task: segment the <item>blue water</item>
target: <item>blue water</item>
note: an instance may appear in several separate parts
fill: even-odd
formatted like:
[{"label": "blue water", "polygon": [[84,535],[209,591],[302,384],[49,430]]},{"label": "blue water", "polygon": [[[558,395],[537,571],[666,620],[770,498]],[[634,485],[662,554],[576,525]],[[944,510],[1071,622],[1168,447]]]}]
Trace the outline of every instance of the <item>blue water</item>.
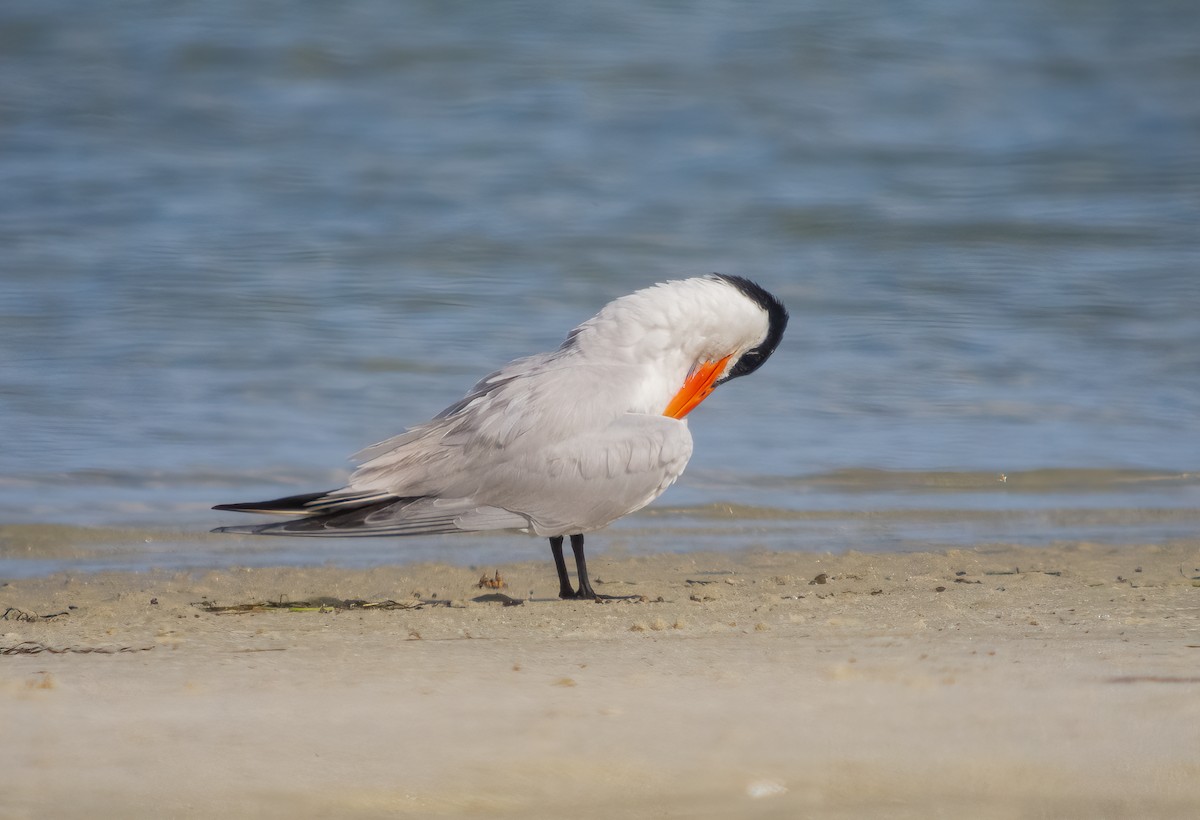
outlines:
[{"label": "blue water", "polygon": [[719,271],[754,277],[788,303],[793,323],[773,360],[753,377],[729,384],[690,417],[697,452],[684,478],[651,510],[592,538],[598,549],[870,549],[1076,539],[1128,542],[1195,536],[1200,503],[1200,5],[1190,2],[963,1],[767,3],[96,3],[8,0],[0,9],[0,576],[73,569],[271,562],[388,562],[436,557],[467,561],[542,554],[544,544],[498,537],[384,542],[201,537],[229,517],[208,511],[210,504],[337,485],[350,452],[428,418],[505,360],[557,346],[567,331],[612,298],[659,280]]}]

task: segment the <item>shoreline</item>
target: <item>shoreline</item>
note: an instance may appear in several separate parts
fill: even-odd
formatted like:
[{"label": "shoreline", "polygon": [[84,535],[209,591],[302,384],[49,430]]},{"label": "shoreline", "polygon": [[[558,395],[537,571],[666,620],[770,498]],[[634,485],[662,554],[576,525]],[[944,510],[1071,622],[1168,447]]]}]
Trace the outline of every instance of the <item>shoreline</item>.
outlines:
[{"label": "shoreline", "polygon": [[[1141,546],[988,547],[925,553],[696,553],[625,557],[601,554],[592,567],[599,593],[639,597],[602,603],[558,601],[552,562],[540,560],[475,569],[432,563],[358,570],[286,567],[204,572],[61,574],[0,584],[0,708],[5,730],[0,765],[11,785],[0,792],[0,818],[87,814],[94,817],[197,816],[232,810],[240,816],[602,816],[820,816],[1191,817],[1200,805],[1200,540]],[[282,601],[311,606],[218,612],[216,608]],[[347,600],[395,606],[336,608]],[[505,587],[477,586],[498,572]]]}]

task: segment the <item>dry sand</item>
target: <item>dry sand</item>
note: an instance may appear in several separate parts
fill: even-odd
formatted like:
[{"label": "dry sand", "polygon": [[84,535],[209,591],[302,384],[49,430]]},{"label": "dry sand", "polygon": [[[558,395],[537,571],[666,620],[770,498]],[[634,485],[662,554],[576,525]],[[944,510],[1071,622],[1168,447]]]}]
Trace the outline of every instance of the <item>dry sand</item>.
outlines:
[{"label": "dry sand", "polygon": [[[223,571],[197,575],[105,574],[14,581],[0,587],[0,769],[1,817],[863,817],[1200,817],[1200,542],[1121,548],[1073,545],[1033,550],[998,547],[934,554],[731,553],[592,558],[600,592],[643,599],[600,603],[560,602],[550,561],[496,567],[508,586],[498,591],[476,587],[481,571],[434,564],[362,570],[284,568]],[[320,597],[421,604],[405,609],[270,610],[221,615],[199,607]],[[525,602],[505,607],[499,592]]]}]

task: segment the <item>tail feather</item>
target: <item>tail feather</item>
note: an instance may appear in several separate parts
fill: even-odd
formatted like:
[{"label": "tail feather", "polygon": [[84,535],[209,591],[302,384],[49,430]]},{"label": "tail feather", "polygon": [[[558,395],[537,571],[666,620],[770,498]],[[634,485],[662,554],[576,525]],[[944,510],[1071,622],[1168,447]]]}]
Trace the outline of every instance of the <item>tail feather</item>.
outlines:
[{"label": "tail feather", "polygon": [[218,528],[213,532],[271,535],[326,536],[367,536],[446,533],[459,531],[451,517],[433,521],[404,521],[403,509],[419,499],[391,497],[362,504],[352,508],[329,511],[307,510],[309,514],[299,519],[259,525],[234,526]]},{"label": "tail feather", "polygon": [[269,501],[219,505],[213,509],[221,510],[297,516],[291,520],[263,524],[220,527],[212,532],[269,535],[322,536],[402,536],[504,529],[527,530],[531,522],[526,516],[496,507],[481,505],[469,498],[403,497],[378,492],[356,493],[344,490],[327,493],[313,493],[286,497]]}]

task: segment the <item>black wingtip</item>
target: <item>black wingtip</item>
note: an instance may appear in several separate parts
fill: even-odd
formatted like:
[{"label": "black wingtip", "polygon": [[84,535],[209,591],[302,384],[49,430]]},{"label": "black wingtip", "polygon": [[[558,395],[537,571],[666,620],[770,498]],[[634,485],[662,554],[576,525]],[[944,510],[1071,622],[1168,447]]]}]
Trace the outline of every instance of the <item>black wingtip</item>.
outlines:
[{"label": "black wingtip", "polygon": [[305,514],[313,512],[308,506],[311,502],[327,497],[329,492],[316,492],[256,502],[221,504],[212,507],[212,510],[267,514]]}]

